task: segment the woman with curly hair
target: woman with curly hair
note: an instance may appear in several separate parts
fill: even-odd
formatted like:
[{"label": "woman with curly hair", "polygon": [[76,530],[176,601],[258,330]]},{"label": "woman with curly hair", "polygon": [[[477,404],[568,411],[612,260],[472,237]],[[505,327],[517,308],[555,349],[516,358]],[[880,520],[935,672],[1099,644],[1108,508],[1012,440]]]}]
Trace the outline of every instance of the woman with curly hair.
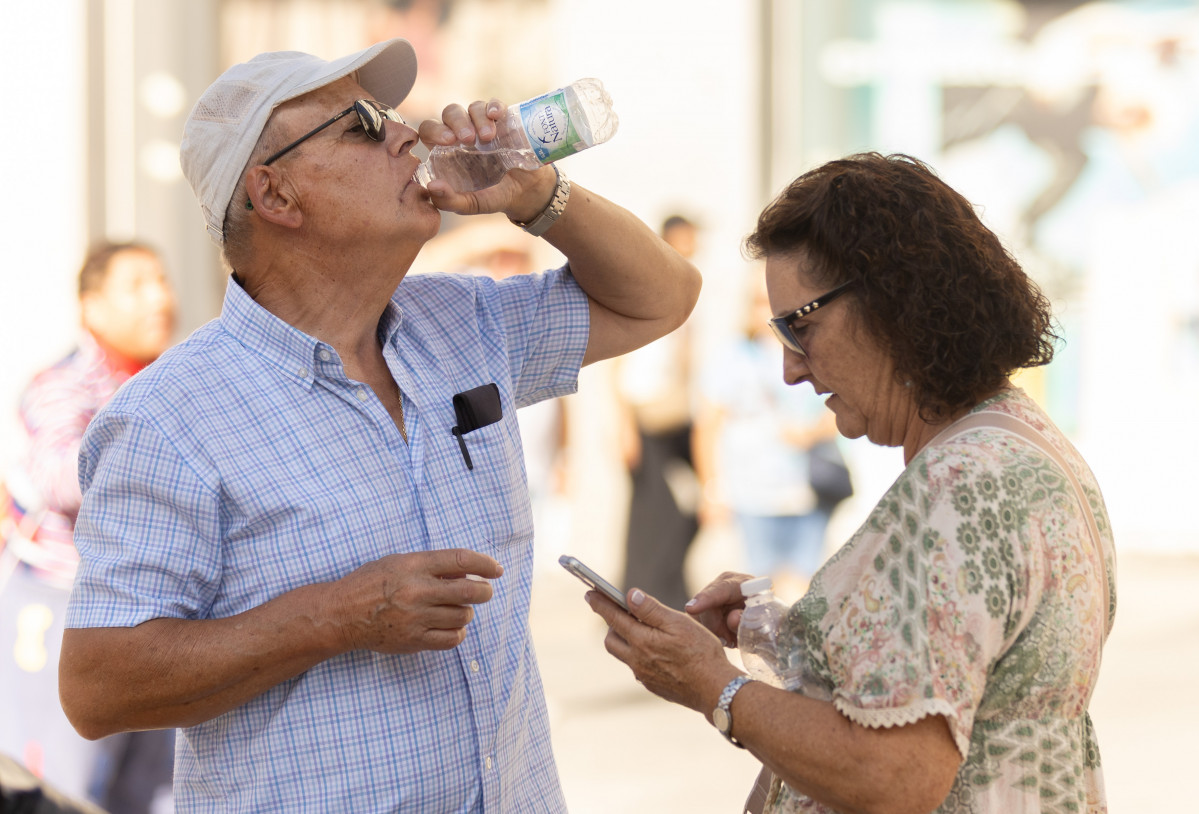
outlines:
[{"label": "woman with curly hair", "polygon": [[1100,489],[1084,460],[1040,408],[1008,379],[1016,370],[1049,363],[1056,338],[1047,300],[964,199],[915,158],[868,153],[833,161],[799,177],[762,214],[747,244],[750,255],[765,259],[773,330],[784,346],[783,378],[790,385],[807,382],[826,399],[841,434],[903,449],[906,468],[856,532],[815,576],[807,594],[789,609],[778,641],[785,662],[806,664],[801,684],[782,689],[748,679],[721,646],[735,641],[746,575],[723,573],[677,614],[635,588],[628,593],[632,616],[592,591],[587,600],[611,627],[605,645],[654,693],[705,714],[730,741],[751,751],[766,766],[755,803],[770,811],[1106,812],[1098,747],[1087,709],[1115,608],[1114,544]]}]

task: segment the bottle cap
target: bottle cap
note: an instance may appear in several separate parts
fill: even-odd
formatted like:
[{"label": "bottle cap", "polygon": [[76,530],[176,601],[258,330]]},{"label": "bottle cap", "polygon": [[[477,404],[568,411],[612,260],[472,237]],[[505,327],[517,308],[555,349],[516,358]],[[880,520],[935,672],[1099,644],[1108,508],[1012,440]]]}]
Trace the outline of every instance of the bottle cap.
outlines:
[{"label": "bottle cap", "polygon": [[745,581],[741,585],[741,590],[743,597],[748,597],[766,591],[771,591],[773,586],[771,577],[759,577]]}]

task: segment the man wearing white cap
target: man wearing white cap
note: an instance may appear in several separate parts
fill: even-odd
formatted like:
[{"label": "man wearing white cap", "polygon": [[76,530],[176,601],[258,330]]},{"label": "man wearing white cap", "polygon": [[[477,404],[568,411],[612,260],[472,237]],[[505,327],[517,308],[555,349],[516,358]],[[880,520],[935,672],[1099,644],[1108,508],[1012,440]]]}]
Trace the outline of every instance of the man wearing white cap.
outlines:
[{"label": "man wearing white cap", "polygon": [[[408,42],[393,39],[331,64],[296,52],[265,54],[227,71],[200,99],[186,124],[181,159],[212,234],[233,269],[221,315],[129,383],[89,427],[79,466],[85,496],[75,536],[82,560],[69,612],[62,656],[62,698],[73,724],[89,738],[130,729],[179,727],[175,803],[180,811],[564,811],[549,741],[545,706],[528,627],[533,532],[515,409],[576,390],[579,366],[630,351],[681,325],[699,294],[698,272],[627,211],[569,182],[554,167],[511,172],[495,187],[463,195],[434,180],[427,190],[414,181],[417,135],[394,110],[415,81],[415,60]],[[465,215],[501,212],[566,255],[565,268],[505,279],[433,274],[403,278],[419,249],[438,231],[441,209]],[[418,137],[427,145],[490,140],[503,107],[494,101],[446,108],[441,121],[423,121]]]}]

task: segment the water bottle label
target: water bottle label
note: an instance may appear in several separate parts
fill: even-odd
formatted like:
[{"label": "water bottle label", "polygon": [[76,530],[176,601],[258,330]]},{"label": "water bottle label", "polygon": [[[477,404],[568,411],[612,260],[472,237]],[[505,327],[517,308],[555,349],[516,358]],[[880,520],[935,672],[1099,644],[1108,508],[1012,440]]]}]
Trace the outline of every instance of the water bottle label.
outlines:
[{"label": "water bottle label", "polygon": [[522,104],[520,110],[522,122],[533,150],[537,157],[543,164],[555,161],[578,152],[586,147],[577,133],[569,115],[564,91],[558,90],[530,100]]}]

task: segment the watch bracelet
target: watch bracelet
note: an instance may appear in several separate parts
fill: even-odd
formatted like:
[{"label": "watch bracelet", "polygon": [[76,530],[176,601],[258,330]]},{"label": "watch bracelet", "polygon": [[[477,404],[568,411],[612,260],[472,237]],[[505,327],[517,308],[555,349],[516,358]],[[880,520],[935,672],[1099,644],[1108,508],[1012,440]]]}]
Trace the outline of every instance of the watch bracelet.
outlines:
[{"label": "watch bracelet", "polygon": [[728,741],[739,748],[746,748],[733,735],[731,730],[732,724],[731,704],[739,691],[745,686],[753,681],[752,676],[742,674],[731,680],[723,689],[718,699],[716,710],[722,713],[728,720],[730,730],[726,732],[717,727]]},{"label": "watch bracelet", "polygon": [[556,175],[556,182],[553,194],[545,208],[529,221],[523,222],[508,218],[513,223],[534,237],[540,237],[554,224],[564,211],[570,196],[571,186],[570,182],[566,175],[560,171],[556,164],[550,164]]}]

